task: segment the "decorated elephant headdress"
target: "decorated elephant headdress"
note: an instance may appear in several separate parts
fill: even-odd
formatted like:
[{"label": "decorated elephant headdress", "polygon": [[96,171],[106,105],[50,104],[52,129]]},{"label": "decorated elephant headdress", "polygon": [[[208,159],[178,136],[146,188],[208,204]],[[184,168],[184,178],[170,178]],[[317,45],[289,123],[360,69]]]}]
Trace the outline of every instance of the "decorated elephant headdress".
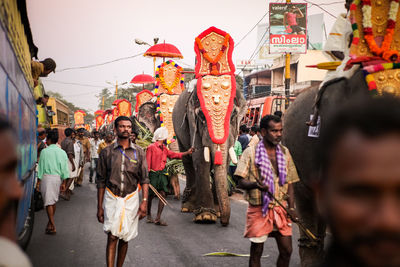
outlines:
[{"label": "decorated elephant headdress", "polygon": [[399,0],[354,0],[350,8],[351,14],[350,18],[353,30],[353,39],[350,50],[351,60],[346,64],[349,66],[355,64],[361,64],[364,72],[365,78],[371,93],[380,95],[389,93],[395,95],[400,95],[400,25],[396,22],[400,19],[399,8]]},{"label": "decorated elephant headdress", "polygon": [[222,155],[219,146],[227,140],[229,133],[230,117],[233,107],[236,94],[235,67],[232,61],[232,54],[234,46],[233,40],[228,33],[214,27],[211,27],[200,34],[195,40],[195,49],[197,62],[195,69],[196,78],[198,79],[197,84],[197,93],[201,108],[205,116],[208,128],[209,134],[213,143],[219,145],[215,153],[214,164],[218,165],[222,164]]},{"label": "decorated elephant headdress", "polygon": [[161,127],[166,127],[168,130],[168,137],[167,142],[169,143],[173,142],[176,138],[172,120],[172,115],[174,106],[179,96],[184,89],[184,79],[183,68],[175,62],[171,60],[168,60],[160,65],[156,70],[156,80],[155,93],[157,96],[157,110],[160,119]]}]

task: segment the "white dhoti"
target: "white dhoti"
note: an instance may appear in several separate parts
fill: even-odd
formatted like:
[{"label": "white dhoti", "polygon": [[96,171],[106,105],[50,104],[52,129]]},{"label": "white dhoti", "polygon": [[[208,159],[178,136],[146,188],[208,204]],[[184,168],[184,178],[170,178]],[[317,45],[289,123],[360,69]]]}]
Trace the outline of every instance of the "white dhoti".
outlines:
[{"label": "white dhoti", "polygon": [[60,177],[61,176],[57,175],[44,174],[41,180],[40,186],[40,190],[43,197],[44,202],[44,206],[54,205],[58,200],[59,193],[60,191],[60,187],[62,182]]},{"label": "white dhoti", "polygon": [[138,226],[139,216],[137,215],[139,207],[139,189],[123,198],[115,196],[108,188],[106,188],[104,198],[103,204],[104,212],[104,223],[103,228],[106,233],[111,232],[112,235],[117,237],[127,242],[135,238],[138,234]]}]

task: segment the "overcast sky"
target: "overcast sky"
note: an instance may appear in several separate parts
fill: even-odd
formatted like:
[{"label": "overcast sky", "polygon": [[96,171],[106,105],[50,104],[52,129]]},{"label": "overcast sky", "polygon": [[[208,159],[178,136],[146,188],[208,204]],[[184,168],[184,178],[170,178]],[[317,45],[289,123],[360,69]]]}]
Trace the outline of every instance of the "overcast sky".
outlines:
[{"label": "overcast sky", "polygon": [[[150,0],[41,0],[27,1],[27,8],[34,40],[39,49],[39,60],[51,56],[57,63],[56,73],[42,79],[46,90],[58,92],[76,105],[93,111],[97,109],[98,101],[95,96],[102,88],[110,86],[106,82],[129,82],[134,75],[144,72],[150,74],[154,73],[152,59],[141,56],[93,68],[60,71],[65,68],[85,66],[131,56],[144,52],[148,47],[135,44],[134,39],[139,38],[151,44],[154,37],[159,37],[161,41],[174,44],[180,50],[184,57],[180,62],[183,67],[193,66],[195,54],[193,49],[195,37],[210,26],[215,26],[229,33],[237,43],[263,16],[268,10],[268,1],[264,0]],[[257,44],[257,28],[234,49],[234,61],[250,58]],[[297,1],[298,2],[316,3],[335,16],[344,11],[343,4],[336,0]],[[325,12],[325,20],[328,32],[335,19]],[[309,14],[324,13],[319,7],[309,4]],[[80,86],[58,83],[57,82],[85,84],[89,86]],[[268,16],[261,22],[266,24]],[[272,1],[283,2],[283,0]]]}]

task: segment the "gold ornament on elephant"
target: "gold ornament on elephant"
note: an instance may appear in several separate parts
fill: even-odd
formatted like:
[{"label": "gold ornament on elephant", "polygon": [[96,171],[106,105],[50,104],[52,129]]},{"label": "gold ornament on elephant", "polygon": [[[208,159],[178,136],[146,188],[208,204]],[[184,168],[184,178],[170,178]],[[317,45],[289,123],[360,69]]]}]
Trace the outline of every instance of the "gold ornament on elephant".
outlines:
[{"label": "gold ornament on elephant", "polygon": [[168,140],[174,139],[175,135],[172,119],[173,110],[175,105],[175,104],[179,97],[179,95],[175,95],[161,94],[159,97],[159,105],[160,121],[162,121],[162,127],[166,127],[168,131]]},{"label": "gold ornament on elephant", "polygon": [[368,86],[371,93],[379,95],[387,94],[400,96],[400,60],[399,56],[400,44],[400,14],[398,5],[398,1],[388,0],[367,1],[361,0],[355,0],[350,8],[351,12],[350,20],[353,30],[353,41],[350,50],[350,54],[352,58],[348,63],[349,67],[352,64],[361,64],[363,69]]},{"label": "gold ornament on elephant", "polygon": [[[212,32],[202,38],[197,38],[196,42],[200,52],[201,58],[201,67],[199,70],[199,75],[207,75],[213,73],[213,68],[220,74],[224,74],[232,72],[229,62],[229,40],[230,36],[227,34],[224,36],[215,32]],[[213,64],[216,59],[215,66]]]},{"label": "gold ornament on elephant", "polygon": [[183,68],[173,61],[169,60],[160,65],[156,70],[156,79],[157,83],[155,89],[155,93],[156,95],[164,93],[171,94],[180,94],[184,89],[184,75],[182,74]]},{"label": "gold ornament on elephant", "polygon": [[215,138],[220,139],[224,138],[225,132],[225,117],[228,111],[228,108],[232,92],[231,87],[231,75],[223,75],[221,76],[204,76],[202,79],[201,94],[204,100],[205,106],[209,113],[212,122],[208,125],[212,127]]}]

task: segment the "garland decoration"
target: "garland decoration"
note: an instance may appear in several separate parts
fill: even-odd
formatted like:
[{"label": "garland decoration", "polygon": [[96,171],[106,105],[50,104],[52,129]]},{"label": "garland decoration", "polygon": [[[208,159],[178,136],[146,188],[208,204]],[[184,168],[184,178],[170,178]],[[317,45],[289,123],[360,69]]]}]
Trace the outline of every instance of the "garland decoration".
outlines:
[{"label": "garland decoration", "polygon": [[400,63],[381,63],[383,64],[379,64],[367,66],[363,68],[364,75],[370,92],[373,95],[377,95],[377,85],[375,80],[372,74],[381,71],[395,69],[400,69]]},{"label": "garland decoration", "polygon": [[201,42],[200,38],[197,37],[195,40],[197,45],[198,45],[199,49],[200,52],[207,61],[210,62],[211,66],[211,74],[214,75],[220,75],[220,74],[217,67],[218,62],[220,61],[226,49],[227,49],[230,38],[230,34],[226,34],[224,40],[224,42],[217,56],[213,59],[210,57],[208,53],[204,48]]},{"label": "garland decoration", "polygon": [[[155,78],[156,78],[158,82],[155,87],[155,95],[158,95],[158,89],[160,84],[167,90],[168,94],[173,94],[173,89],[180,83],[183,91],[184,81],[184,75],[182,75],[183,68],[173,61],[172,60],[168,60],[157,67],[156,72]],[[175,75],[175,79],[172,85],[168,86],[165,81],[163,67],[170,64],[177,68]]]},{"label": "garland decoration", "polygon": [[359,30],[356,21],[356,10],[358,5],[362,2],[362,14],[363,16],[362,21],[364,37],[367,43],[370,50],[373,54],[381,57],[385,60],[394,62],[399,59],[399,52],[395,50],[390,50],[390,47],[393,40],[394,30],[396,25],[397,15],[399,7],[399,0],[390,0],[390,8],[388,14],[388,19],[386,29],[386,31],[382,45],[379,47],[376,43],[373,33],[372,26],[372,11],[371,0],[355,0],[350,7],[351,17],[351,21],[353,32],[353,44],[356,45],[358,44],[360,39]]}]

